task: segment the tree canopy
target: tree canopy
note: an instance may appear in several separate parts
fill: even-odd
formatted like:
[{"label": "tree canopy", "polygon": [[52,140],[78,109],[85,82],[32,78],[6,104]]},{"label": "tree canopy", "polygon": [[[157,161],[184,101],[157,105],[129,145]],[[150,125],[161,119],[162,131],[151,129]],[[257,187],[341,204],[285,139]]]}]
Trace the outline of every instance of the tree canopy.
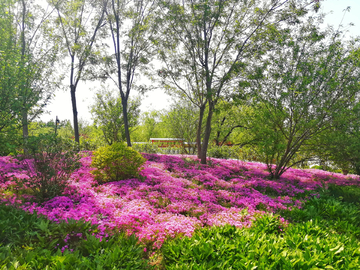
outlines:
[{"label": "tree canopy", "polygon": [[343,125],[357,115],[349,114],[354,106],[358,102],[359,86],[360,43],[357,39],[347,42],[340,39],[339,32],[333,32],[329,30],[320,31],[315,22],[310,18],[308,22],[285,30],[277,37],[277,43],[266,55],[266,60],[248,65],[248,79],[244,84],[245,88],[251,92],[255,113],[251,121],[254,126],[253,131],[261,142],[261,148],[265,155],[267,164],[272,177],[277,178],[290,167],[304,160],[296,157],[300,150],[314,137],[338,125],[339,116],[342,115],[341,120]]}]

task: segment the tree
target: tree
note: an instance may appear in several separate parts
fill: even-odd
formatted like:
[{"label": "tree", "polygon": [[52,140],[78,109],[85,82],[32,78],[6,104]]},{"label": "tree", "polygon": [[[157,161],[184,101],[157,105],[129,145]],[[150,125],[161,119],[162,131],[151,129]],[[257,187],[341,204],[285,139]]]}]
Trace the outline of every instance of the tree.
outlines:
[{"label": "tree", "polygon": [[[351,172],[360,175],[360,132],[359,103],[357,103],[352,111],[347,111],[345,115],[338,115],[335,121],[338,125],[333,125],[330,129],[316,137],[314,140],[315,149],[313,149],[314,154],[322,160],[331,162],[337,167],[343,170],[344,174]],[[349,119],[349,114],[350,115],[354,116]],[[343,119],[348,119],[347,121]]]},{"label": "tree", "polygon": [[[122,105],[126,140],[128,146],[131,146],[129,126],[128,111],[127,107],[131,89],[134,88],[134,80],[139,71],[143,68],[150,62],[150,58],[152,54],[152,45],[151,38],[150,23],[153,18],[153,13],[155,6],[155,1],[151,0],[125,1],[123,0],[111,0],[111,4],[106,11],[108,21],[114,50],[114,56],[106,58],[106,75],[111,77],[119,90]],[[113,73],[115,73],[115,78],[112,78]],[[139,87],[140,90],[145,88]]]},{"label": "tree", "polygon": [[[218,102],[217,110],[214,111],[212,129],[213,132],[212,137],[216,146],[220,146],[224,145],[229,142],[234,132],[240,129],[249,129],[248,123],[244,123],[244,115],[248,112],[248,108],[243,105],[233,101],[226,101],[222,100]],[[232,144],[236,144],[238,142],[231,141]]]},{"label": "tree", "polygon": [[108,4],[107,0],[96,1],[82,0],[69,0],[65,1],[59,0],[52,0],[51,2],[57,12],[58,18],[56,22],[60,26],[61,35],[64,39],[65,43],[65,47],[70,58],[69,73],[70,89],[72,105],[75,140],[78,144],[80,141],[78,116],[76,100],[76,90],[79,82],[86,74],[86,67],[91,57],[95,57],[96,54],[100,54],[98,49],[95,53],[95,42],[98,35],[105,22],[105,12]]},{"label": "tree", "polygon": [[247,89],[253,93],[254,116],[251,120],[262,150],[266,158],[267,166],[272,178],[278,179],[287,169],[306,160],[308,156],[303,157],[299,156],[304,147],[309,148],[311,139],[339,124],[339,115],[343,123],[351,119],[350,112],[360,91],[359,84],[360,44],[359,40],[353,40],[349,42],[341,42],[340,32],[333,32],[329,30],[321,32],[317,26],[317,22],[313,18],[308,18],[308,23],[301,24],[285,31],[277,39],[278,45],[266,54],[267,61],[260,63],[254,63],[248,67],[249,76]]},{"label": "tree", "polygon": [[16,121],[16,116],[20,114],[21,105],[17,95],[18,83],[19,78],[14,74],[18,74],[18,63],[20,60],[20,54],[19,49],[16,45],[16,30],[14,24],[14,15],[12,11],[14,3],[11,1],[4,1],[0,3],[0,24],[1,28],[0,37],[0,133],[7,127],[13,125]]},{"label": "tree", "polygon": [[132,136],[136,142],[148,142],[152,138],[165,138],[170,136],[164,124],[163,120],[165,112],[156,110],[151,111],[142,113],[140,117],[140,124],[133,130]]},{"label": "tree", "polygon": [[29,133],[28,126],[29,122],[42,113],[44,108],[52,96],[56,82],[54,78],[54,70],[49,67],[56,60],[57,46],[57,39],[52,37],[48,25],[48,21],[52,14],[52,10],[44,9],[40,6],[26,0],[20,0],[18,1],[5,1],[1,6],[1,16],[2,26],[1,37],[2,41],[0,50],[2,51],[0,59],[3,63],[1,86],[2,95],[1,102],[7,108],[6,113],[5,122],[14,124],[14,120],[21,119],[21,123],[25,154],[26,152],[26,144]]},{"label": "tree", "polygon": [[[237,75],[244,67],[246,61],[264,53],[262,49],[276,31],[275,26],[284,21],[290,23],[296,22],[297,17],[306,13],[305,6],[313,1],[265,0],[258,1],[222,0],[210,0],[204,1],[189,0],[185,1],[161,1],[162,21],[162,30],[159,39],[159,56],[164,66],[159,72],[162,84],[171,92],[181,96],[185,96],[199,108],[199,116],[197,137],[198,153],[202,163],[206,163],[206,154],[211,132],[212,117],[217,103],[222,97],[227,95],[234,89]],[[203,139],[201,144],[201,128],[205,119],[205,130]],[[206,106],[208,111],[204,117]]]},{"label": "tree", "polygon": [[194,143],[196,141],[197,127],[197,122],[198,108],[190,102],[186,100],[180,100],[176,103],[172,104],[168,112],[163,115],[163,122],[170,136],[174,138],[182,138],[188,144],[184,144],[183,146],[184,151],[192,155],[196,150]]},{"label": "tree", "polygon": [[[91,108],[91,112],[93,116],[94,122],[103,132],[104,137],[107,143],[110,145],[116,142],[124,141],[126,138],[122,104],[121,99],[112,96],[111,92],[102,91],[104,92],[97,93],[94,105]],[[130,130],[138,124],[138,121],[140,112],[139,108],[140,104],[140,100],[139,99],[135,100],[129,100],[127,109],[128,119],[128,127]]]}]

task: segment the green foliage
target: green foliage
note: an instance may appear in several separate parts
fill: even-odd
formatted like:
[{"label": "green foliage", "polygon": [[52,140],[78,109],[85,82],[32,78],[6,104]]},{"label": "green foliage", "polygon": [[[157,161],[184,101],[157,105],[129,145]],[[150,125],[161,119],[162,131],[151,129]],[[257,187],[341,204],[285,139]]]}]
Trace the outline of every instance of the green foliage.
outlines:
[{"label": "green foliage", "polygon": [[349,186],[340,186],[333,184],[329,184],[328,187],[328,191],[327,189],[328,194],[335,197],[340,199],[344,202],[355,203],[360,203],[360,187],[358,186],[353,185]]},{"label": "green foliage", "polygon": [[316,138],[315,142],[317,147],[314,150],[317,156],[324,160],[333,164],[345,173],[352,173],[360,175],[360,124],[359,117],[355,117],[350,119],[349,115],[359,115],[359,102],[350,113],[344,112],[344,114],[339,114],[334,122],[333,126],[325,132]]},{"label": "green foliage", "polygon": [[218,146],[214,145],[209,148],[208,153],[209,157],[228,159],[237,159],[245,161],[253,161],[262,162],[264,161],[264,157],[260,152],[256,146],[242,146],[244,147],[236,146],[229,146],[223,145],[225,146]]},{"label": "green foliage", "polygon": [[291,224],[281,233],[276,229],[278,225],[276,216],[267,216],[255,221],[256,225],[249,228],[238,229],[229,225],[198,230],[193,237],[166,241],[162,248],[165,269],[290,269],[357,269],[360,265],[360,256],[359,241],[349,236],[329,232],[327,228],[319,226],[316,221],[309,221],[297,224]]},{"label": "green foliage", "polygon": [[[285,31],[281,37],[284,44],[273,48],[267,56],[267,61],[261,61],[248,67],[249,81],[251,86],[247,87],[246,92],[252,93],[254,115],[250,116],[248,120],[253,126],[251,131],[255,135],[258,146],[265,158],[272,179],[277,179],[289,168],[305,161],[312,156],[316,137],[320,134],[328,132],[333,126],[345,125],[357,117],[352,112],[356,104],[355,99],[359,92],[359,58],[352,55],[359,51],[360,43],[358,39],[347,42],[342,40],[338,32],[333,32],[329,30],[322,32],[317,27],[318,21],[313,18],[295,28],[291,27]],[[258,71],[265,76],[259,78],[253,78],[253,74]],[[351,155],[356,158],[358,150]],[[342,155],[346,156],[343,150]],[[319,147],[323,147],[322,142]]]},{"label": "green foliage", "polygon": [[251,228],[236,229],[232,226],[205,228],[196,231],[193,237],[166,241],[162,248],[164,268],[169,269],[288,269],[356,269],[360,267],[360,251],[359,247],[360,225],[360,205],[352,203],[358,200],[360,190],[359,186],[342,186],[330,185],[328,189],[323,191],[320,198],[314,197],[305,202],[300,209],[296,208],[291,210],[282,211],[281,215],[293,222],[286,226],[278,215],[268,215],[258,216]]},{"label": "green foliage", "polygon": [[19,92],[19,84],[20,78],[18,77],[19,71],[19,64],[21,56],[19,49],[16,45],[16,29],[13,24],[15,17],[9,10],[14,9],[14,2],[6,0],[0,3],[0,23],[1,27],[0,38],[0,130],[2,133],[11,130],[5,130],[6,127],[12,127],[17,121],[16,116],[21,112],[21,103],[18,98]]},{"label": "green foliage", "polygon": [[249,161],[263,162],[265,161],[265,157],[264,156],[259,149],[259,147],[255,145],[247,145],[242,147],[241,147],[239,151],[239,158],[240,160]]},{"label": "green foliage", "polygon": [[156,144],[148,143],[136,143],[138,144],[133,144],[132,148],[137,151],[141,153],[146,153],[153,154],[157,153],[158,154],[187,154],[189,153],[185,151],[184,148],[176,147],[170,147],[172,146],[166,147],[160,147]]},{"label": "green foliage", "polygon": [[20,150],[21,152],[21,147],[23,143],[22,136],[19,127],[16,125],[10,125],[6,127],[0,132],[0,145],[1,145],[0,150],[0,154],[1,156],[12,155],[16,155]]},{"label": "green foliage", "polygon": [[239,154],[240,148],[236,146],[232,147],[228,146],[219,146],[213,145],[215,146],[209,147],[208,151],[208,155],[209,157],[227,159],[237,159],[239,158]]},{"label": "green foliage", "polygon": [[30,247],[38,245],[44,248],[52,250],[55,248],[60,248],[67,246],[70,250],[78,247],[81,240],[86,239],[85,234],[97,233],[97,227],[88,222],[81,220],[76,220],[70,219],[57,223],[51,222],[42,216],[38,216],[36,213],[30,214],[20,209],[0,204],[0,226],[1,230],[0,233],[1,245],[6,246],[26,246]]},{"label": "green foliage", "polygon": [[128,237],[122,234],[118,234],[105,238],[102,241],[91,234],[97,231],[96,227],[89,222],[70,220],[66,222],[54,223],[36,214],[30,214],[18,209],[0,204],[0,269],[143,269],[147,268],[147,262],[143,259],[144,255],[143,248],[137,244],[137,240],[135,236]]},{"label": "green foliage", "polygon": [[169,111],[163,114],[162,120],[165,127],[168,133],[170,138],[180,138],[184,140],[187,144],[183,144],[183,152],[189,154],[193,154],[197,151],[196,147],[186,147],[192,145],[196,140],[197,129],[198,123],[198,108],[191,103],[187,100],[182,100],[180,99],[170,107]]},{"label": "green foliage", "polygon": [[[252,113],[250,108],[242,104],[243,100],[240,102],[232,102],[220,101],[217,105],[216,109],[214,112],[212,120],[212,139],[217,146],[227,145],[225,144],[229,142],[234,143],[239,143],[237,138],[234,136],[244,135],[244,132],[247,128],[248,123],[244,122],[246,118],[245,115]],[[240,143],[245,142],[243,137]]]},{"label": "green foliage", "polygon": [[101,183],[126,179],[133,177],[137,177],[140,167],[144,164],[146,160],[141,155],[141,154],[129,147],[128,147],[123,143],[115,143],[109,146],[101,147],[93,153],[92,166],[97,169],[92,171],[99,183]]},{"label": "green foliage", "polygon": [[36,229],[36,224],[39,223],[45,219],[36,215],[29,214],[22,210],[17,209],[13,207],[0,204],[0,246],[9,245],[28,245],[34,241],[37,241],[37,237],[38,229]]},{"label": "green foliage", "polygon": [[[123,111],[123,106],[120,97],[113,97],[110,91],[104,91],[103,92],[97,93],[95,101],[91,108],[91,112],[94,120],[95,125],[96,125],[102,130],[104,138],[109,145],[118,142],[125,140],[125,133]],[[128,124],[130,129],[134,128],[137,125],[140,111],[139,112],[140,100],[129,100],[127,106],[128,106],[127,110]]]},{"label": "green foliage", "polygon": [[43,202],[47,200],[61,195],[67,185],[68,180],[73,171],[80,167],[78,151],[78,146],[71,141],[58,138],[54,135],[41,135],[37,137],[29,137],[27,147],[32,158],[28,160],[27,156],[20,156],[21,160],[20,162],[28,172],[31,178],[27,179],[15,179],[18,184],[18,191],[22,191],[22,187],[29,188],[33,192],[30,194],[35,196],[35,200],[39,202]]},{"label": "green foliage", "polygon": [[150,138],[166,138],[170,136],[163,122],[164,114],[164,112],[160,111],[153,110],[149,112],[145,112],[141,115],[140,124],[140,125],[135,128],[132,135],[133,140],[137,142],[149,142]]},{"label": "green foliage", "polygon": [[284,232],[286,226],[282,221],[280,217],[281,216],[270,214],[264,214],[266,215],[261,215],[258,217],[256,219],[253,223],[253,226],[257,228],[255,229],[264,233],[269,234],[276,234],[283,233],[283,230]]},{"label": "green foliage", "polygon": [[[291,1],[291,3],[287,1],[280,5],[273,1],[268,2],[260,7],[256,1],[209,1],[202,2],[182,1],[184,2],[164,1],[160,2],[161,11],[164,15],[159,18],[160,26],[158,30],[160,38],[157,42],[159,59],[164,63],[158,71],[160,82],[169,93],[182,98],[186,97],[192,104],[199,108],[198,113],[197,138],[199,150],[201,140],[201,163],[205,164],[208,145],[210,141],[212,120],[213,114],[221,99],[230,97],[235,85],[247,66],[253,66],[253,62],[259,59],[267,49],[273,38],[280,31],[276,29],[279,20],[273,18],[283,18],[279,21],[287,20],[290,16],[292,21],[305,14],[306,8],[302,3]],[[222,142],[233,127],[216,128],[218,132],[224,131],[221,137]],[[214,137],[220,142],[220,135]],[[203,138],[199,137],[202,132]],[[271,21],[275,23],[267,23]]]},{"label": "green foliage", "polygon": [[[319,198],[315,197],[309,200],[303,205],[301,209],[295,208],[295,209],[283,211],[281,214],[284,218],[288,219],[294,222],[307,222],[312,220],[321,226],[329,232],[345,234],[351,237],[355,236],[360,237],[360,208],[358,204],[351,203],[347,202],[358,199],[356,198],[349,199],[352,194],[346,193],[346,190],[352,190],[353,188],[339,188],[333,187],[330,191],[325,193]],[[346,200],[342,201],[344,199],[340,196],[337,198],[331,195],[334,194],[339,195],[339,193],[346,196]],[[358,188],[354,189],[358,192]]]},{"label": "green foliage", "polygon": [[[80,119],[78,122],[79,127],[80,143],[80,150],[91,151],[96,150],[98,147],[106,145],[106,141],[104,138],[103,131],[98,127],[94,124],[90,124],[86,121]],[[61,120],[57,127],[57,135],[64,139],[68,139],[74,140],[74,130],[69,120]],[[50,121],[47,125],[52,124]]]},{"label": "green foliage", "polygon": [[154,154],[159,153],[160,149],[159,149],[158,145],[150,143],[136,143],[138,144],[133,144],[132,147],[135,150],[140,153],[145,153]]},{"label": "green foliage", "polygon": [[328,171],[336,173],[342,173],[343,171],[339,169],[330,167],[328,166],[318,165],[314,165],[316,166],[311,166],[311,169],[317,169],[321,170]]}]

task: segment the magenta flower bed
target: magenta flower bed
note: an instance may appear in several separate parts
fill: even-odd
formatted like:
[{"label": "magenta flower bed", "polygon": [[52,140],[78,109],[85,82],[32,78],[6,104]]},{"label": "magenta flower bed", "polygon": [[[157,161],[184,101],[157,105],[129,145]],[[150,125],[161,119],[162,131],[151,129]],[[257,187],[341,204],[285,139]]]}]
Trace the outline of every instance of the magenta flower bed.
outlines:
[{"label": "magenta flower bed", "polygon": [[176,156],[149,154],[143,154],[148,160],[140,174],[140,179],[131,179],[98,185],[91,173],[91,153],[85,153],[81,160],[82,167],[72,174],[68,187],[62,196],[54,198],[40,205],[26,201],[32,197],[24,195],[20,197],[9,191],[17,188],[14,178],[31,180],[27,172],[21,169],[16,160],[9,157],[0,157],[0,199],[7,204],[12,204],[30,212],[34,211],[56,222],[70,218],[78,220],[82,218],[99,226],[99,238],[103,237],[114,231],[125,231],[129,234],[136,234],[142,243],[160,248],[165,239],[181,235],[191,236],[196,228],[207,226],[230,224],[239,227],[250,226],[256,216],[269,212],[298,207],[310,196],[317,196],[316,189],[330,183],[342,185],[360,185],[359,176],[337,174],[316,170],[307,170],[289,169],[278,181],[268,180],[265,163],[248,163],[232,160],[211,159],[210,165],[200,165],[193,156]]}]

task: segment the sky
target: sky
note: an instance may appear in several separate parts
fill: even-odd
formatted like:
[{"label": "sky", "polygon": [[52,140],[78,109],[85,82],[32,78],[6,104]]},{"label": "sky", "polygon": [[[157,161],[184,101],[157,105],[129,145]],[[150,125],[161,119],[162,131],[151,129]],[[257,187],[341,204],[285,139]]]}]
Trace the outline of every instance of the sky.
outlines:
[{"label": "sky", "polygon": [[[331,25],[337,28],[340,23],[347,29],[349,30],[349,35],[354,36],[360,35],[360,0],[323,0],[321,3],[321,11],[327,14],[324,24],[327,25]],[[61,120],[69,119],[73,123],[72,107],[70,94],[70,90],[64,91],[58,90],[55,97],[46,109],[48,113],[43,115],[40,119],[45,122],[56,119],[56,115]],[[77,103],[78,119],[81,119],[91,123],[92,119],[89,106],[94,103],[93,99],[96,91],[100,86],[92,83],[80,81],[78,86],[76,95],[77,99]],[[140,108],[142,112],[154,110],[160,110],[168,108],[171,102],[171,97],[165,94],[163,90],[159,89],[157,90],[153,90],[142,97],[141,107]],[[344,10],[348,7],[350,7],[350,12],[346,12],[344,18]],[[348,27],[351,22],[355,25],[351,27]],[[137,93],[130,93],[130,97],[135,94]]]}]

